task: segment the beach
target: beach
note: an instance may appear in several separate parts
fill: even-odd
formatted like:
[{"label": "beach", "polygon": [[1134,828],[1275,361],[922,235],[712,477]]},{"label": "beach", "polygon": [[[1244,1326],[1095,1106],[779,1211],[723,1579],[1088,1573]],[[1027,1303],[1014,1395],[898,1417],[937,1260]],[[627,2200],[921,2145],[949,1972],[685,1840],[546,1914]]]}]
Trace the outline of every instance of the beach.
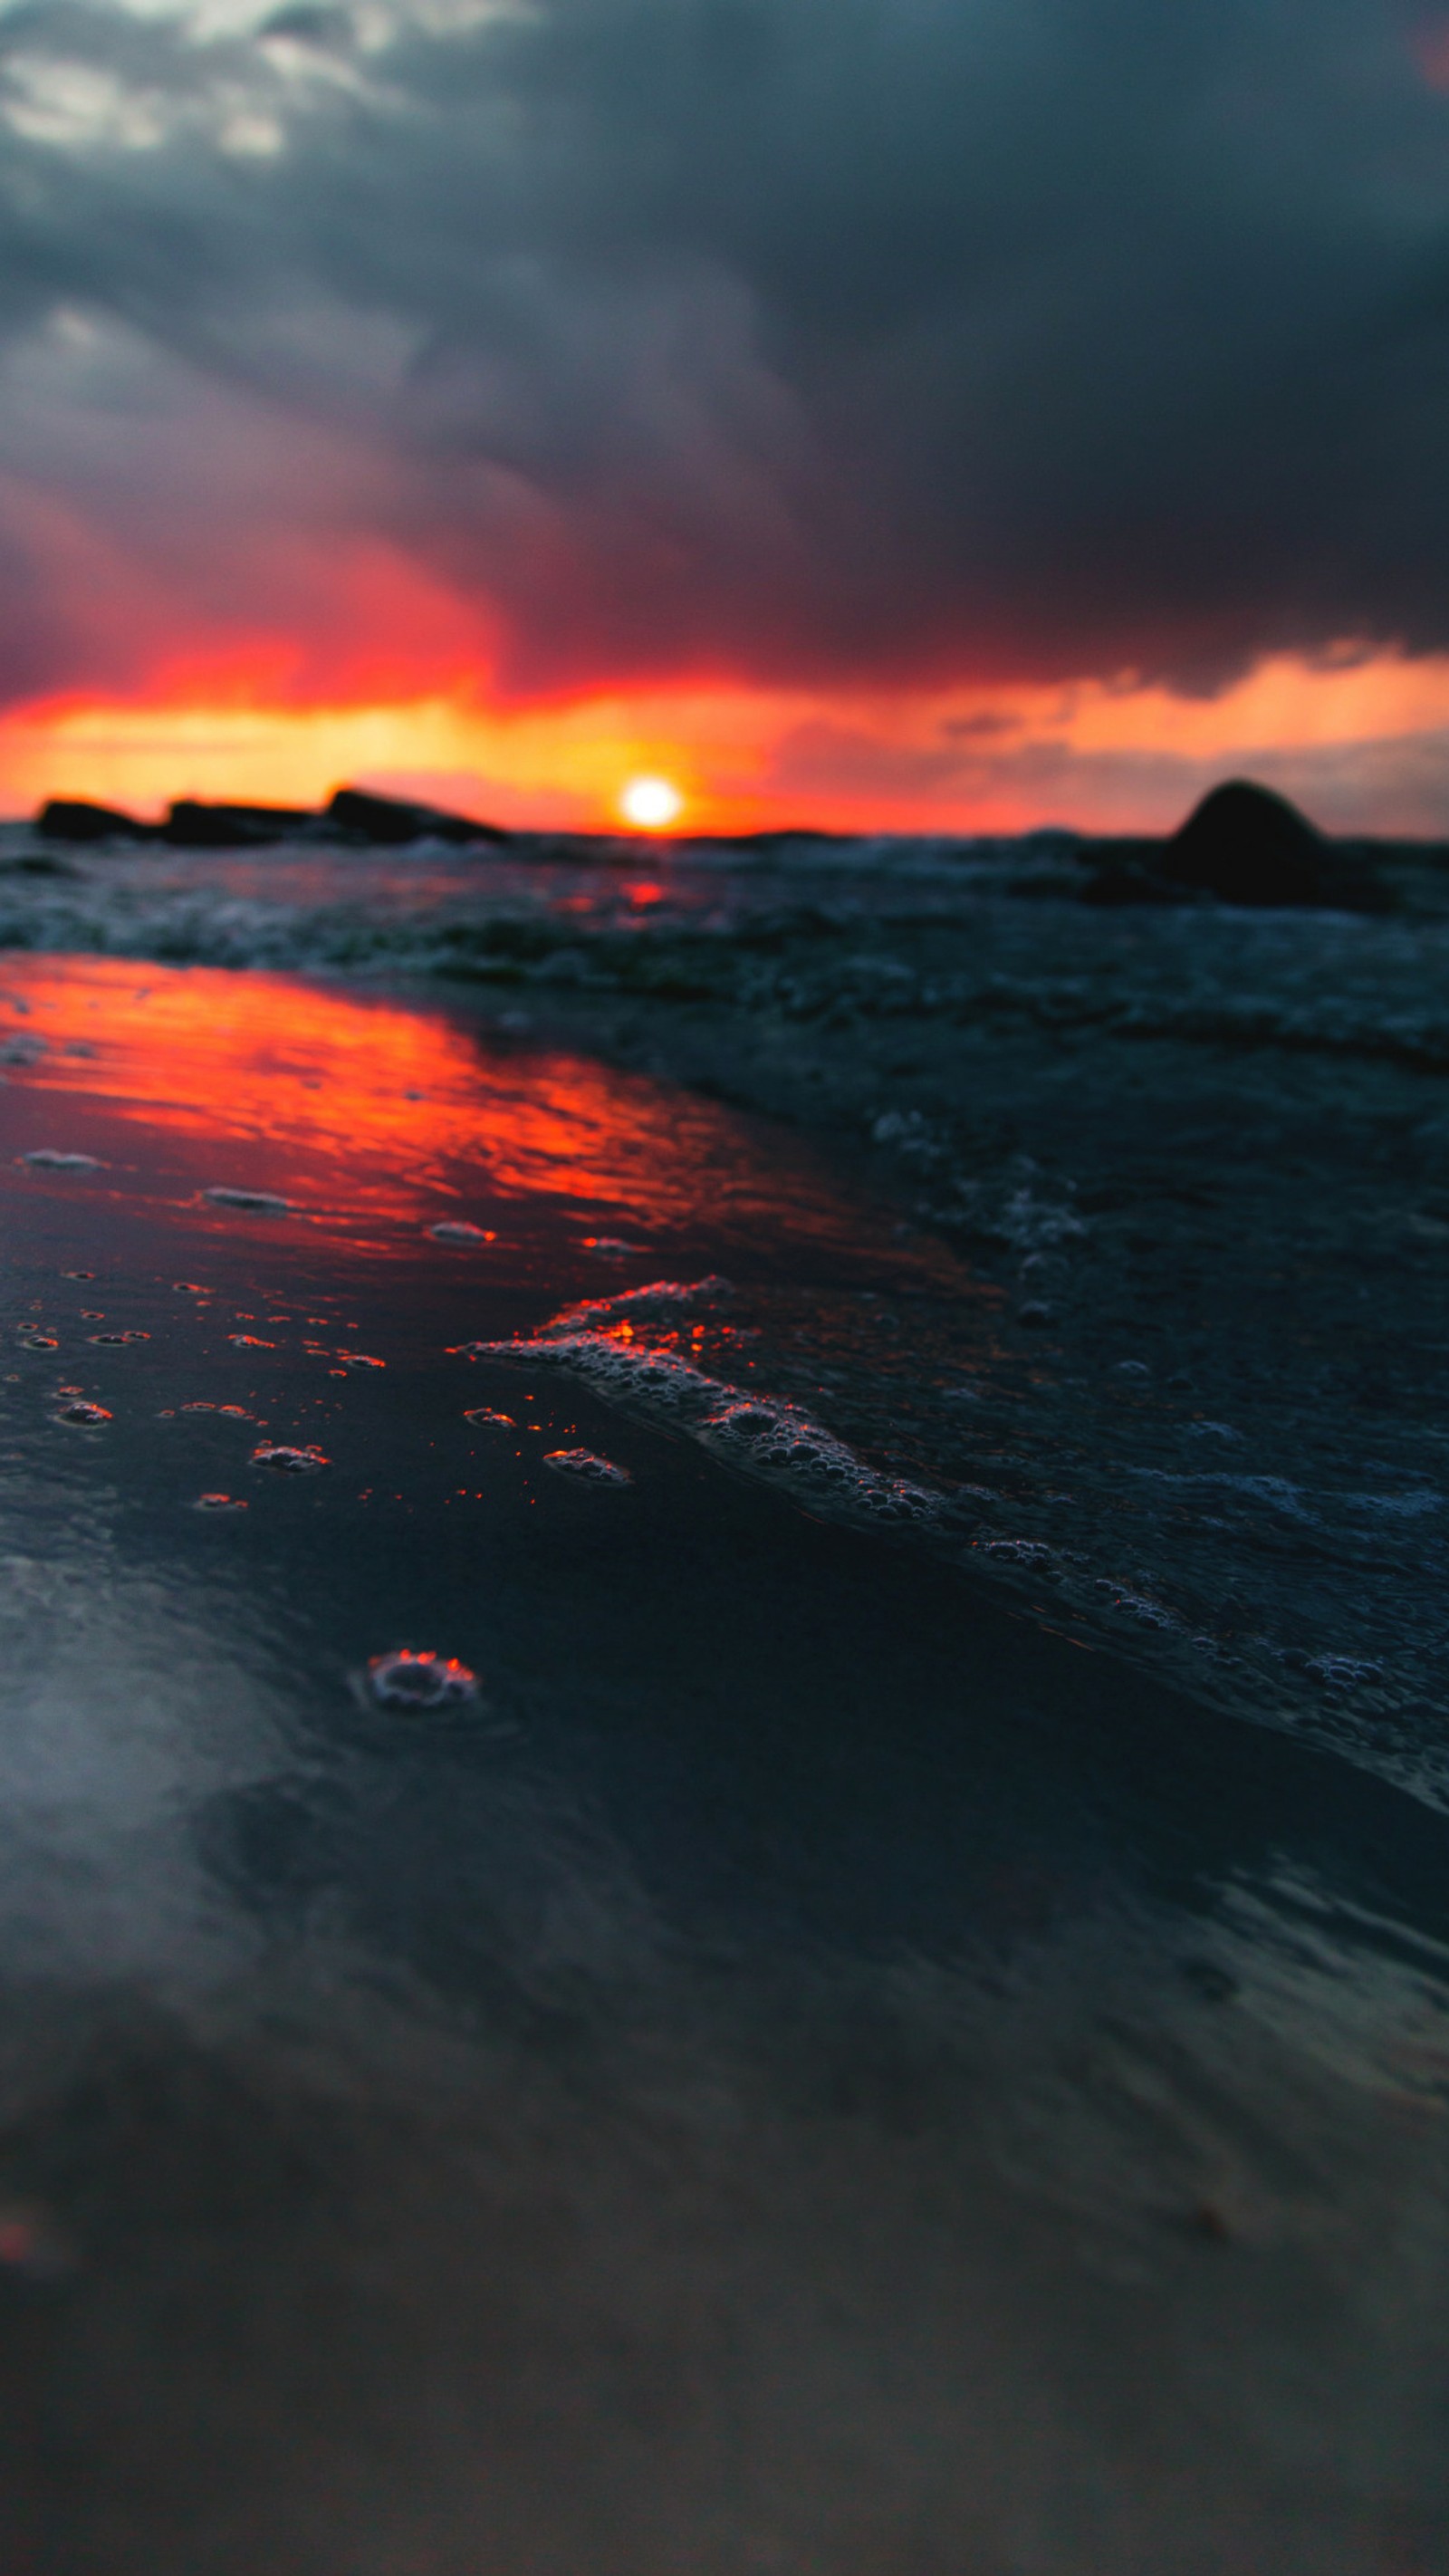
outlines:
[{"label": "beach", "polygon": [[0,2277],[13,2425],[8,2561],[107,2576],[710,2572],[1330,2575],[1444,2567],[1446,1844],[1442,1268],[1449,1248],[1448,923],[1428,868],[1383,915],[1090,902],[1060,837],[1013,844],[566,845],[499,851],[56,852],[14,826],[0,855],[0,1178],[8,1229],[3,1546],[8,1690]]}]

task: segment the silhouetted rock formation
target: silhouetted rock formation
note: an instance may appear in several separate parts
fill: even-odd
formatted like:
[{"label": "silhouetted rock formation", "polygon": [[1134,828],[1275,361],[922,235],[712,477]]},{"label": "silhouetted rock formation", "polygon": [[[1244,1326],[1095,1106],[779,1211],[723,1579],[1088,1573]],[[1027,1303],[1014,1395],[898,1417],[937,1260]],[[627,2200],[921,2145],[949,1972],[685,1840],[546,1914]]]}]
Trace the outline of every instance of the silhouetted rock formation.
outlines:
[{"label": "silhouetted rock formation", "polygon": [[1328,840],[1282,796],[1253,782],[1233,779],[1211,790],[1170,839],[1119,839],[1085,844],[1082,853],[1095,868],[1085,898],[1098,903],[1173,902],[1205,894],[1236,905],[1259,907],[1310,906],[1366,911],[1390,909],[1392,896],[1358,850]]},{"label": "silhouetted rock formation", "polygon": [[172,804],[162,825],[142,823],[123,811],[83,800],[51,799],[37,816],[37,829],[48,838],[80,845],[114,840],[157,841],[189,849],[263,847],[300,838],[311,841],[349,840],[377,846],[402,846],[427,838],[458,844],[507,844],[515,837],[505,829],[424,805],[344,787],[334,793],[325,811],[182,798]]},{"label": "silhouetted rock formation", "polygon": [[45,837],[75,844],[94,843],[119,838],[142,840],[156,838],[157,827],[140,822],[123,811],[84,800],[70,799],[51,799],[42,808],[37,818],[37,828]]},{"label": "silhouetted rock formation", "polygon": [[213,804],[185,798],[172,804],[160,836],[173,845],[190,848],[233,848],[268,845],[297,837],[299,833],[315,834],[317,818],[310,810],[234,804]]},{"label": "silhouetted rock formation", "polygon": [[687,835],[688,839],[699,844],[747,850],[768,856],[786,852],[800,845],[843,845],[859,836],[832,830],[801,825],[794,827],[773,827],[736,833],[704,833]]},{"label": "silhouetted rock formation", "polygon": [[1210,790],[1167,844],[1156,866],[1167,881],[1241,905],[1277,906],[1324,902],[1326,877],[1332,870],[1332,853],[1325,839],[1286,799],[1249,781],[1232,780]]},{"label": "silhouetted rock formation", "polygon": [[514,836],[503,828],[427,806],[344,787],[335,792],[327,806],[326,821],[336,832],[374,845],[400,846],[422,839],[438,839],[456,844],[485,843],[500,845],[510,842]]}]

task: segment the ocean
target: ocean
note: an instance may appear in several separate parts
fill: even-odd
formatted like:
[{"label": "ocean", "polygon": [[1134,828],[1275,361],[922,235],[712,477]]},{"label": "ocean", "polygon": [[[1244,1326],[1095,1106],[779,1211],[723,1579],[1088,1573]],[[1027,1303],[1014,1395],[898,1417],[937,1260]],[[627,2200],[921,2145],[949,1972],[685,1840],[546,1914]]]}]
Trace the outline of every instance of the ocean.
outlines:
[{"label": "ocean", "polygon": [[1446,2569],[1449,1928],[1443,1271],[1449,1254],[1449,910],[1426,872],[1382,915],[1090,902],[1067,835],[1010,843],[521,844],[510,850],[57,851],[12,825],[0,845],[0,1182],[5,1214],[0,1599],[7,1672],[0,1746],[0,2336],[3,2565],[85,2576],[1017,2576],[1357,2576]]}]

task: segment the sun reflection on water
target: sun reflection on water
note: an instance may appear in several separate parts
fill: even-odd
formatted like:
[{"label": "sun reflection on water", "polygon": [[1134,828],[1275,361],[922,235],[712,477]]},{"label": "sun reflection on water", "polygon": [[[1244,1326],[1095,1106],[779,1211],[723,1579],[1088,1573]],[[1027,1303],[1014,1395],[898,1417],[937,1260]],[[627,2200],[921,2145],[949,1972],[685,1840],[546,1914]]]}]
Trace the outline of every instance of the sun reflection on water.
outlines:
[{"label": "sun reflection on water", "polygon": [[[543,1044],[521,1043],[447,1010],[325,988],[290,977],[144,966],[111,958],[12,959],[0,991],[0,1035],[9,1016],[31,1044],[6,1093],[7,1157],[86,1143],[105,1164],[92,1185],[117,1187],[138,1160],[182,1191],[216,1193],[223,1223],[239,1191],[287,1202],[290,1217],[365,1220],[371,1234],[432,1227],[461,1254],[484,1246],[531,1202],[591,1226],[578,1240],[600,1261],[625,1259],[658,1237],[695,1229],[750,1231],[765,1216],[795,1242],[858,1244],[863,1214],[794,1141],[662,1082]],[[288,1212],[260,1209],[251,1221],[288,1223]]]}]

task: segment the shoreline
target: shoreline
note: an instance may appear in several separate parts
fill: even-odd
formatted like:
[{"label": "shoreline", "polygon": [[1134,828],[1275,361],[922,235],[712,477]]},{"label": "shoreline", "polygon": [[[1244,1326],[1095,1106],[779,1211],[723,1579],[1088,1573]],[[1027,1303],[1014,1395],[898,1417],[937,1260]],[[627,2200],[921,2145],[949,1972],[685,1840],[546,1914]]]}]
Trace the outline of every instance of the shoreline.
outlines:
[{"label": "shoreline", "polygon": [[873,1287],[753,1296],[747,1316],[772,1393],[806,1408],[875,1470],[952,1496],[963,1557],[1037,1616],[1076,1624],[1202,1699],[1310,1737],[1439,1804],[1449,1803],[1449,1625],[1442,1614],[1449,1343],[1438,1320],[1449,1223],[1449,1021],[1443,1010],[1449,931],[1441,921],[1187,907],[1105,908],[1004,892],[971,869],[679,872],[667,882],[412,859],[389,868],[206,856],[199,867],[111,857],[77,864],[65,879],[8,880],[0,928],[13,946],[282,972],[467,1015],[506,1047],[560,1046],[794,1127],[841,1173],[895,1205],[901,1252]]},{"label": "shoreline", "polygon": [[[1390,1054],[1065,1027],[996,1027],[952,1016],[803,1018],[789,1007],[610,997],[555,987],[528,997],[531,1041],[569,1044],[804,1132],[845,1175],[896,1202],[903,1255],[938,1243],[968,1267],[971,1297],[882,1273],[874,1315],[846,1332],[843,1299],[816,1316],[752,1305],[782,1397],[806,1403],[877,1470],[959,1491],[978,1519],[967,1549],[988,1577],[1219,1705],[1302,1732],[1445,1805],[1449,1778],[1435,1743],[1449,1695],[1449,1638],[1435,1612],[1443,1549],[1437,1534],[1449,1357],[1439,1318],[1449,1231],[1449,1104],[1433,1071]],[[440,988],[487,1016],[478,985]]]}]

